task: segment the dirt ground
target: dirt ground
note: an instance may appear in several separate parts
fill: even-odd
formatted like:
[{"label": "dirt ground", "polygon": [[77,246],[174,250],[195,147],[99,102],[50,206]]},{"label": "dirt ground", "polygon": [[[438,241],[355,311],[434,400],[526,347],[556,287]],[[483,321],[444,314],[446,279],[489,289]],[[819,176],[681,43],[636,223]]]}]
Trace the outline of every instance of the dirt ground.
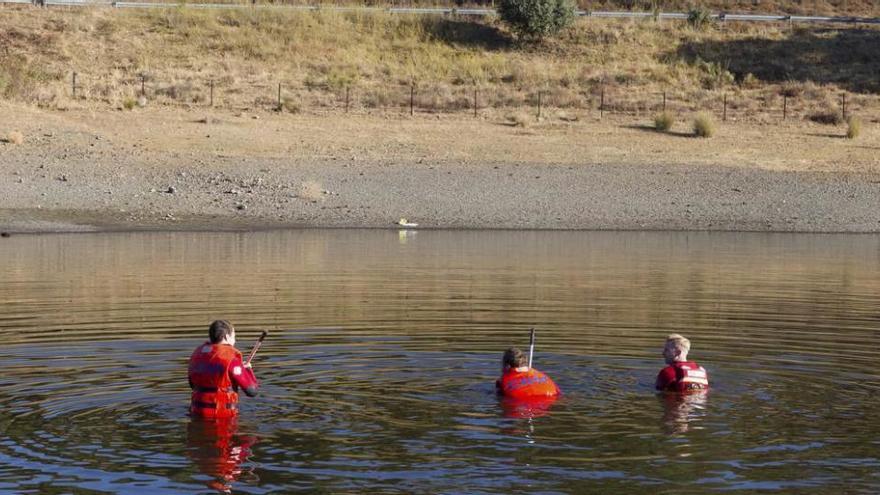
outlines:
[{"label": "dirt ground", "polygon": [[688,122],[679,122],[670,134],[652,131],[649,121],[633,117],[585,115],[576,120],[547,110],[547,118],[513,127],[503,115],[483,114],[479,118],[430,114],[366,116],[209,112],[167,108],[148,108],[131,111],[47,111],[20,104],[0,103],[0,140],[15,130],[25,136],[22,144],[0,141],[0,229],[8,232],[163,229],[250,229],[284,227],[390,227],[403,216],[425,228],[643,229],[880,232],[880,127],[868,121],[857,140],[844,139],[845,127],[822,126],[802,121],[767,124],[718,122],[718,135],[708,139],[692,138]]}]

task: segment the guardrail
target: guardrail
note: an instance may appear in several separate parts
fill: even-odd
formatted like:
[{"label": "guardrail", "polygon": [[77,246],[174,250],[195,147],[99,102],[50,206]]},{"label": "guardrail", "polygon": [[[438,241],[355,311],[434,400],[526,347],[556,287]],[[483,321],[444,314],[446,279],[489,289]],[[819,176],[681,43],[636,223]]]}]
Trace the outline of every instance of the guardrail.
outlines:
[{"label": "guardrail", "polygon": [[[0,0],[0,4],[32,4],[45,7],[54,6],[98,6],[120,8],[172,8],[183,7],[199,9],[258,9],[351,12],[386,12],[394,14],[433,15],[490,16],[496,14],[495,9],[477,8],[427,7],[420,8],[414,7],[371,7],[304,5],[271,5],[241,4],[151,2],[140,2],[101,0]],[[777,22],[800,23],[862,24],[880,24],[880,18],[835,16],[818,16],[716,13],[709,17],[722,22]],[[663,20],[686,20],[689,14],[681,12],[666,12],[588,11],[577,10],[576,15],[582,17],[648,19],[655,18]]]}]

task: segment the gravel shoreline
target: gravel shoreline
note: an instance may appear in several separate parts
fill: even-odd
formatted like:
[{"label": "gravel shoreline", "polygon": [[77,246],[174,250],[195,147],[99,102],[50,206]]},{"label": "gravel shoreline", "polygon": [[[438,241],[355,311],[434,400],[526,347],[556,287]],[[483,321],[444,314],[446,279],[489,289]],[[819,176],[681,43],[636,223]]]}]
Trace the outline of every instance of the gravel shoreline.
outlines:
[{"label": "gravel shoreline", "polygon": [[[290,156],[261,156],[254,152],[229,153],[161,145],[151,147],[66,122],[41,122],[26,129],[29,139],[25,145],[0,144],[0,232],[66,232],[136,230],[249,230],[275,228],[396,228],[394,222],[403,217],[423,228],[464,229],[701,230],[787,232],[880,232],[880,177],[875,150],[862,151],[869,157],[843,170],[788,170],[727,165],[722,144],[705,160],[685,164],[673,154],[675,146],[707,146],[698,140],[670,138],[640,131],[627,131],[647,143],[668,138],[670,152],[646,157],[625,150],[606,160],[602,152],[561,163],[524,152],[520,159],[480,152],[463,159],[441,154],[444,143],[415,150],[383,147],[363,153],[314,152],[310,149]],[[513,144],[527,138],[540,143],[540,137],[512,135]],[[486,128],[497,133],[512,132],[497,126]],[[382,140],[365,134],[364,140]]]},{"label": "gravel shoreline", "polygon": [[[103,174],[85,172],[86,164],[67,164],[60,170],[50,164],[16,176],[23,182],[5,181],[1,188],[0,230],[11,232],[42,232],[132,230],[244,230],[274,228],[328,227],[394,228],[394,222],[403,216],[423,228],[524,229],[682,230],[797,232],[880,232],[880,184],[875,177],[852,174],[775,172],[671,165],[658,168],[585,165],[578,168],[540,165],[499,165],[471,167],[402,163],[348,165],[320,162],[305,164],[273,163],[260,160],[243,167],[238,161],[194,169],[178,166],[159,172],[134,167]],[[317,195],[303,195],[300,184],[303,180],[321,185]]]}]

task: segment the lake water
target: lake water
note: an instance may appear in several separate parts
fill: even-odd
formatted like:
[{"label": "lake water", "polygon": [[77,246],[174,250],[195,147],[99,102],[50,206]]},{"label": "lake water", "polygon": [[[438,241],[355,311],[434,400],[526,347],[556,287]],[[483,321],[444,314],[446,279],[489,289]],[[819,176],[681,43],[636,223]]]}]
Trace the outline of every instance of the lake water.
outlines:
[{"label": "lake water", "polygon": [[[704,493],[721,491],[799,493],[877,493],[880,489],[880,236],[669,233],[510,232],[308,230],[253,233],[156,233],[17,236],[0,239],[0,358],[0,491],[16,493],[275,493]],[[188,419],[187,356],[204,340],[209,321],[228,317],[238,328],[239,347],[246,351],[262,328],[271,333],[254,362],[263,395],[243,401],[238,422],[221,426]],[[511,344],[526,347],[531,326],[538,328],[535,366],[551,375],[566,394],[548,409],[510,409],[493,395],[502,351]],[[665,334],[680,331],[693,341],[691,356],[710,371],[711,393],[682,400],[655,395],[653,387]]]}]

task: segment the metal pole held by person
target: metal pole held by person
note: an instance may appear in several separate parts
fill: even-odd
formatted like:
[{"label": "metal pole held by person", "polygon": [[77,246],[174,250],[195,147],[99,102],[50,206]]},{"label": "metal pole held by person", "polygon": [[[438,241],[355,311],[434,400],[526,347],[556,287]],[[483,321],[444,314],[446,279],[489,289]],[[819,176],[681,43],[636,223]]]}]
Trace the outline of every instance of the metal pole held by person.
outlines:
[{"label": "metal pole held by person", "polygon": [[528,366],[531,370],[533,360],[535,341],[535,328],[530,328],[530,342],[529,347]]},{"label": "metal pole held by person", "polygon": [[252,360],[264,341],[268,334],[268,330],[263,330],[260,336],[257,341],[254,345],[250,353],[246,362],[245,361],[245,366],[249,366]]}]

